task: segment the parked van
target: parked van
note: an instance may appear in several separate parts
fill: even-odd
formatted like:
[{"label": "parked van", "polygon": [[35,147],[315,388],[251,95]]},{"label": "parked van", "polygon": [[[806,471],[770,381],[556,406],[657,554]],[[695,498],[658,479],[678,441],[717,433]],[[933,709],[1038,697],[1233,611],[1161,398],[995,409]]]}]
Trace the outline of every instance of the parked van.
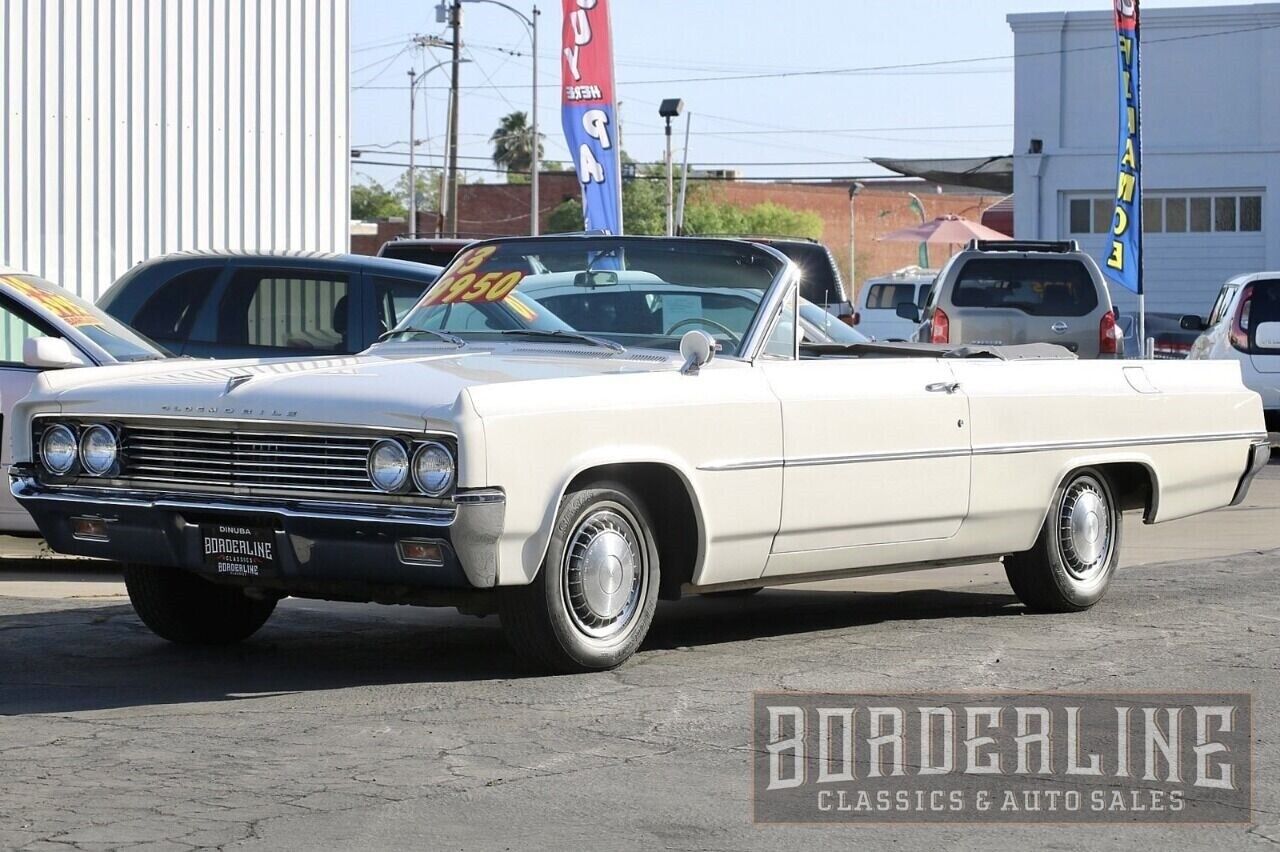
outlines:
[{"label": "parked van", "polygon": [[898,315],[897,306],[904,303],[914,305],[922,311],[930,288],[939,270],[908,266],[884,276],[867,279],[860,290],[853,323],[862,333],[877,340],[906,340],[912,337],[919,324]]}]

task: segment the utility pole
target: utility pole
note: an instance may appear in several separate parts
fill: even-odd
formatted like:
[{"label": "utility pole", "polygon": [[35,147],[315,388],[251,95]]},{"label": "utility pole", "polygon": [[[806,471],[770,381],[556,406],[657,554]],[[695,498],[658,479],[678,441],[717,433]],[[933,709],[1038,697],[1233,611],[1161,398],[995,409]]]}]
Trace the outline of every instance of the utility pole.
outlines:
[{"label": "utility pole", "polygon": [[449,115],[449,159],[448,163],[449,181],[449,207],[448,211],[450,232],[453,237],[458,237],[458,140],[459,130],[460,32],[462,21],[462,0],[453,0],[449,9],[452,32],[451,59],[451,95]]},{"label": "utility pole", "polygon": [[408,70],[410,102],[409,113],[409,147],[408,184],[409,200],[408,206],[409,214],[408,236],[412,238],[417,234],[416,166],[415,156],[416,148],[415,132],[416,128],[415,114],[417,74],[412,69]]},{"label": "utility pole", "polygon": [[530,235],[537,236],[540,231],[540,201],[539,197],[540,145],[538,110],[538,33],[537,27],[540,10],[534,4],[530,21],[531,39],[532,73],[533,79],[531,96],[532,122],[531,187],[531,206]]},{"label": "utility pole", "polygon": [[666,236],[673,236],[675,232],[674,207],[673,157],[672,144],[672,119],[678,117],[683,111],[684,105],[682,100],[677,98],[669,98],[662,101],[659,107],[659,114],[665,121],[665,132],[666,146],[665,155],[666,177]]}]

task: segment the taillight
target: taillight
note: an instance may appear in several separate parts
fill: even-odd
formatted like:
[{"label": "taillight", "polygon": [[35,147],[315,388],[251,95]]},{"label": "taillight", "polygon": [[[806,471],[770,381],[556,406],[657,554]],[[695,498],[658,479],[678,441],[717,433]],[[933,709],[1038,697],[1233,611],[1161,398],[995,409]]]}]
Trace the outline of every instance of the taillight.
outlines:
[{"label": "taillight", "polygon": [[945,312],[940,308],[935,308],[930,323],[930,343],[943,344],[949,343],[949,318]]},{"label": "taillight", "polygon": [[1099,324],[1099,353],[1103,355],[1115,355],[1119,354],[1120,341],[1123,337],[1117,324],[1115,312],[1113,308],[1103,315]]},{"label": "taillight", "polygon": [[1244,326],[1254,290],[1252,285],[1247,285],[1242,293],[1234,315],[1228,337],[1231,345],[1240,352],[1249,352],[1248,333]]},{"label": "taillight", "polygon": [[[860,324],[860,312],[856,312],[852,314],[851,320],[848,324],[852,326],[856,326]],[[849,320],[849,317],[842,317],[842,319]]]}]

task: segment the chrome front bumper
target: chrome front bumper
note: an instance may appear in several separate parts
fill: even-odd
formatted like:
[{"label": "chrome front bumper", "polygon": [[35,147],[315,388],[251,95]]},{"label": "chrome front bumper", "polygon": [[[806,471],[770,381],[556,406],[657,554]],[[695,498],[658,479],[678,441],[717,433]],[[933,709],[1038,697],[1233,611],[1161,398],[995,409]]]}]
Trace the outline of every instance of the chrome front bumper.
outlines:
[{"label": "chrome front bumper", "polygon": [[1239,481],[1237,488],[1230,505],[1235,506],[1243,502],[1247,495],[1250,485],[1259,472],[1268,464],[1271,454],[1271,443],[1267,440],[1259,440],[1251,444],[1247,466]]},{"label": "chrome front bumper", "polygon": [[[290,580],[400,584],[426,588],[449,587],[491,588],[497,583],[497,543],[504,526],[505,496],[499,489],[476,489],[457,493],[454,507],[409,506],[248,497],[43,485],[28,472],[16,471],[11,476],[11,493],[32,516],[51,547],[58,552],[130,562],[147,562],[198,571],[204,566],[200,551],[200,525],[219,519],[252,520],[275,531],[284,585]],[[428,539],[442,543],[447,557],[441,566],[410,565],[400,561],[396,543],[404,539]],[[105,540],[78,538],[71,529],[73,517],[104,520],[108,532]]]}]

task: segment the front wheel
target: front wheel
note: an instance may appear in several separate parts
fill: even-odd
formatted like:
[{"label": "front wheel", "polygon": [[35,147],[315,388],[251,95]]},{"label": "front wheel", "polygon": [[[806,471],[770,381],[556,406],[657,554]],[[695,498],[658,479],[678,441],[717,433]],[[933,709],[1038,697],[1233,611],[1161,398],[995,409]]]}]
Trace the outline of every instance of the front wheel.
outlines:
[{"label": "front wheel", "polygon": [[249,598],[240,587],[216,584],[181,569],[129,563],[124,569],[126,588],[135,611],[144,624],[160,637],[179,644],[220,645],[236,643],[251,636],[268,620],[276,605],[275,598],[259,599]]},{"label": "front wheel", "polygon": [[1031,550],[1005,557],[1004,562],[1007,577],[1018,598],[1031,610],[1046,612],[1068,612],[1086,610],[1103,598],[1118,565],[1122,530],[1121,515],[1108,480],[1102,472],[1094,469],[1082,469],[1067,476],[1056,492],[1040,534]]},{"label": "front wheel", "polygon": [[659,561],[652,524],[642,502],[621,483],[597,483],[568,493],[561,504],[544,563],[534,581],[526,586],[501,587],[498,602],[503,630],[516,653],[542,667],[565,673],[603,670],[617,667],[634,653],[645,638],[653,617],[659,589]]}]

